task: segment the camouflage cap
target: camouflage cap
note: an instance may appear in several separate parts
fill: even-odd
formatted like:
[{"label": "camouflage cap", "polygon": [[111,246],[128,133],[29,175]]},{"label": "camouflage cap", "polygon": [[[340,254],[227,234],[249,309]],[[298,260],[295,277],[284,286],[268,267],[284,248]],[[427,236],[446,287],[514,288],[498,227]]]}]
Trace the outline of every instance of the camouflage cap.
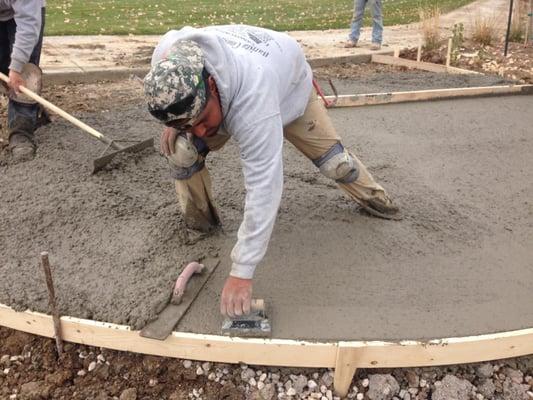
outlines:
[{"label": "camouflage cap", "polygon": [[158,119],[166,123],[178,119],[195,119],[204,108],[207,96],[202,73],[204,69],[204,56],[202,50],[195,42],[188,40],[178,40],[171,46],[164,57],[154,65],[144,79],[144,90],[149,112]]}]

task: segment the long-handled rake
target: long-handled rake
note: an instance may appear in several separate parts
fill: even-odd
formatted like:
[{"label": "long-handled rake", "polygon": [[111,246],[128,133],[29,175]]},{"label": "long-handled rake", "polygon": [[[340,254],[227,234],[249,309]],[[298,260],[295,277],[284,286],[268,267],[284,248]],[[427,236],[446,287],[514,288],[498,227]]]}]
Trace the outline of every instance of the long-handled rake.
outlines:
[{"label": "long-handled rake", "polygon": [[[134,153],[153,146],[153,138],[140,141],[138,140],[118,140],[110,139],[102,134],[48,101],[26,87],[20,86],[20,91],[34,102],[38,103],[49,110],[57,114],[97,139],[107,145],[99,157],[93,160],[93,169],[92,174],[101,169],[111,161],[117,154],[125,152]],[[26,82],[33,82],[32,87],[36,87],[40,92],[41,80],[41,72],[40,68],[32,64],[26,64],[23,76]],[[7,83],[9,79],[6,75],[0,72],[0,79]],[[128,146],[124,146],[118,143],[135,143]],[[22,101],[27,103],[32,101]]]}]

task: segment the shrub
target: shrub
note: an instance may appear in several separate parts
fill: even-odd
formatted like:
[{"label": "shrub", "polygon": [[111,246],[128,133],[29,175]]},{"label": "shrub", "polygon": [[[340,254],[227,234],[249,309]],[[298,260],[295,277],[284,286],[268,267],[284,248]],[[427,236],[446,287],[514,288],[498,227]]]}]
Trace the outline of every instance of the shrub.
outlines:
[{"label": "shrub", "polygon": [[419,10],[420,18],[420,26],[424,44],[424,50],[433,50],[438,48],[441,40],[440,29],[440,11],[438,7],[433,7],[429,8],[424,8]]},{"label": "shrub", "polygon": [[472,36],[472,40],[480,44],[485,45],[489,45],[493,42],[496,37],[497,29],[497,22],[495,16],[479,16],[474,19],[473,25]]}]

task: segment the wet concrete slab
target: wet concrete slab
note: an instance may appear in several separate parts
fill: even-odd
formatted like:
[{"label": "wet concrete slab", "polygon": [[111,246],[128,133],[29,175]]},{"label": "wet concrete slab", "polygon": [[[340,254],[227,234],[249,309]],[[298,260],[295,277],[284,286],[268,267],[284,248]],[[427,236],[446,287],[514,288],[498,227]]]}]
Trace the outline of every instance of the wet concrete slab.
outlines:
[{"label": "wet concrete slab", "polygon": [[[317,340],[416,339],[471,335],[533,327],[533,248],[533,174],[530,167],[533,142],[531,133],[533,96],[517,96],[331,110],[331,116],[347,147],[354,150],[402,208],[405,218],[400,222],[379,220],[365,215],[287,142],[285,153],[285,189],[277,223],[267,256],[258,268],[254,288],[254,296],[264,298],[272,305],[273,337]],[[14,165],[3,153],[0,159],[0,243],[0,302],[20,309],[46,310],[46,287],[37,261],[40,251],[49,250],[62,314],[142,327],[168,301],[168,293],[183,264],[200,255],[218,255],[223,262],[178,327],[181,331],[218,334],[222,320],[218,312],[219,293],[229,268],[229,256],[242,215],[244,191],[236,146],[232,143],[209,155],[208,163],[225,228],[222,234],[189,245],[164,161],[155,151],[118,159],[112,167],[96,175],[89,175],[88,162],[101,148],[65,122],[57,121],[38,132],[39,151],[35,161]],[[140,138],[155,135],[160,129],[140,104],[115,113],[84,114],[84,120],[95,128]]]}]

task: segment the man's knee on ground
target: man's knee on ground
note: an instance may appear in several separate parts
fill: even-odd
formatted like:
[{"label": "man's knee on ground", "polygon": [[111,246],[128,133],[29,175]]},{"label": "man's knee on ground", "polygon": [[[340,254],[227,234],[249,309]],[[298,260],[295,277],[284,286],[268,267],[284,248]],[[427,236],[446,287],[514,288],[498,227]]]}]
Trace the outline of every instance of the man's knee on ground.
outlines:
[{"label": "man's knee on ground", "polygon": [[325,153],[320,157],[312,161],[323,175],[340,183],[351,183],[357,180],[359,176],[359,171],[357,165],[357,163],[341,143],[336,143]]},{"label": "man's knee on ground", "polygon": [[170,173],[172,178],[176,180],[185,180],[190,179],[193,175],[199,171],[204,168],[205,164],[204,160],[201,161],[197,160],[192,166],[188,167],[178,167],[170,163]]}]

